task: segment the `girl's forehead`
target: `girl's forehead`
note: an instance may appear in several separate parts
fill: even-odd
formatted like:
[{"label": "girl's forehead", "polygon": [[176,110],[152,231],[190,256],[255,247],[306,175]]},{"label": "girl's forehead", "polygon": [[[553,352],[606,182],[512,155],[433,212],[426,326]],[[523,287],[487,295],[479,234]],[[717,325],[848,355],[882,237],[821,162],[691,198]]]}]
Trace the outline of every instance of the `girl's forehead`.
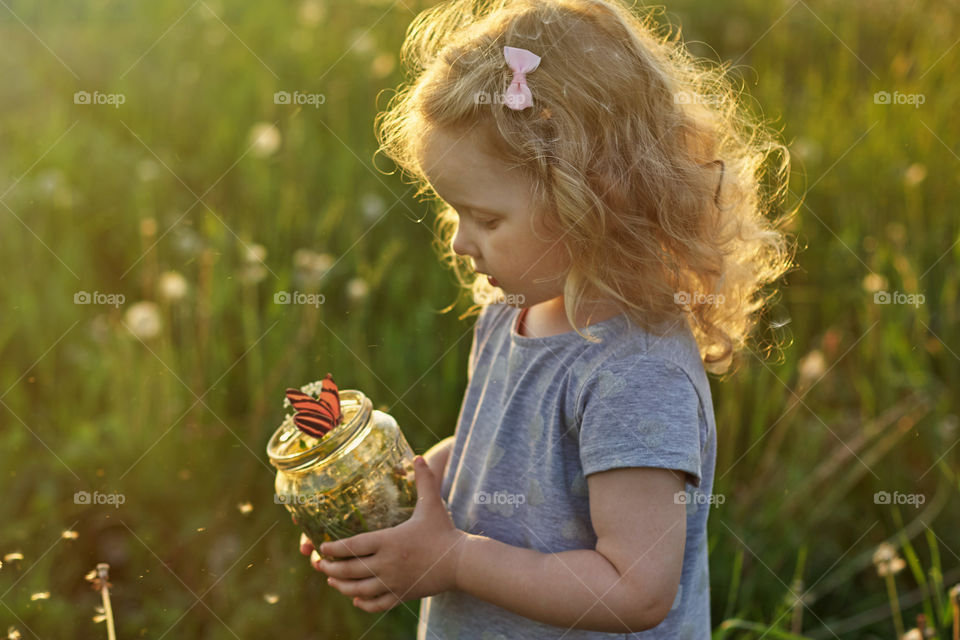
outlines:
[{"label": "girl's forehead", "polygon": [[449,173],[466,168],[489,164],[492,159],[484,152],[482,142],[474,132],[452,132],[440,129],[435,129],[425,134],[421,148],[421,160],[424,164],[424,168],[429,172],[441,174]]},{"label": "girl's forehead", "polygon": [[489,154],[480,136],[473,132],[449,132],[437,129],[425,134],[420,151],[420,163],[432,184],[456,190],[476,190],[483,187],[486,183],[494,183],[508,177],[509,167]]},{"label": "girl's forehead", "polygon": [[519,167],[510,165],[496,156],[494,149],[481,126],[462,132],[437,129],[423,133],[420,156],[421,167],[436,194],[450,205],[494,213],[524,212],[531,208],[534,185],[532,180],[525,175]]}]

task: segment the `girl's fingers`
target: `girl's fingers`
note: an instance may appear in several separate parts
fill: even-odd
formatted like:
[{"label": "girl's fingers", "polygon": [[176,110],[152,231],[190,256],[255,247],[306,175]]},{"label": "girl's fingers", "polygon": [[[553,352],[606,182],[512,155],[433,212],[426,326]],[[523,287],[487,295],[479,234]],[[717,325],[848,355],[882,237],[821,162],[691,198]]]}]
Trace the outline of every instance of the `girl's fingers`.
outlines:
[{"label": "girl's fingers", "polygon": [[301,533],[299,542],[301,554],[306,555],[310,555],[314,548],[312,543],[307,536],[303,533]]},{"label": "girl's fingers", "polygon": [[316,569],[331,577],[336,579],[354,581],[369,578],[376,575],[372,565],[372,558],[368,557],[333,561],[322,559],[318,556],[311,556],[311,560]]},{"label": "girl's fingers", "polygon": [[361,533],[351,537],[322,543],[321,550],[327,557],[349,558],[366,556],[374,554],[378,551],[383,535],[382,529],[368,532]]},{"label": "girl's fingers", "polygon": [[384,592],[384,584],[377,578],[373,577],[362,580],[341,580],[334,578],[328,578],[328,583],[346,596],[354,598],[359,598],[364,600],[377,598],[384,595],[394,596],[388,591]]},{"label": "girl's fingers", "polygon": [[320,565],[321,557],[317,551],[313,549],[310,554],[309,560],[312,567],[316,570],[322,572]]},{"label": "girl's fingers", "polygon": [[401,601],[392,593],[388,592],[380,596],[372,599],[353,598],[353,605],[362,610],[371,613],[386,611],[398,605]]}]

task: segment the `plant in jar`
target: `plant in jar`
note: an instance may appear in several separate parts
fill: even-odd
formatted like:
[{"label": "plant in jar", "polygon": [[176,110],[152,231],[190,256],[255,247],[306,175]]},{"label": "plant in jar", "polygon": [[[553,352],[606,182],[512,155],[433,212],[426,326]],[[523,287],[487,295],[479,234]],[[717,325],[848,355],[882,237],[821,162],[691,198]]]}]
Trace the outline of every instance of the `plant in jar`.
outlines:
[{"label": "plant in jar", "polygon": [[286,415],[266,447],[271,463],[278,469],[275,485],[277,502],[283,504],[317,549],[326,541],[345,538],[364,532],[395,526],[408,519],[413,513],[417,499],[413,462],[414,454],[395,421],[389,414],[372,409],[371,401],[361,392],[354,390],[339,391],[328,373],[326,378],[286,392],[284,407],[293,409],[294,413]]}]

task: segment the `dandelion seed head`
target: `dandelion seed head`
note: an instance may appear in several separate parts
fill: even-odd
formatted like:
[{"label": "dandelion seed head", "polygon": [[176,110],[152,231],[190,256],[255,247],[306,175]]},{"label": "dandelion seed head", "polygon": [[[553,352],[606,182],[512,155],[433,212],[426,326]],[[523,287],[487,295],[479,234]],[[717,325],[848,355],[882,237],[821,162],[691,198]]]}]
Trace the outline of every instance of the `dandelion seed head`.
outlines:
[{"label": "dandelion seed head", "polygon": [[264,261],[268,254],[266,247],[260,244],[253,243],[245,247],[244,256],[244,261],[250,263],[259,263]]},{"label": "dandelion seed head", "polygon": [[353,302],[358,302],[366,298],[369,292],[369,285],[362,277],[353,277],[347,284],[347,297]]},{"label": "dandelion seed head", "polygon": [[799,364],[799,373],[801,386],[805,386],[823,376],[827,369],[827,362],[822,351],[817,349],[810,352],[803,357]]},{"label": "dandelion seed head", "polygon": [[371,192],[363,195],[360,199],[360,208],[364,218],[368,222],[372,222],[379,218],[383,213],[385,209],[385,203],[383,199],[379,194]]},{"label": "dandelion seed head", "polygon": [[816,140],[804,138],[799,138],[792,146],[791,151],[797,155],[803,162],[817,163],[821,160],[823,151],[821,146]]},{"label": "dandelion seed head", "polygon": [[371,65],[371,70],[374,76],[378,78],[383,78],[390,74],[394,69],[396,64],[396,60],[393,54],[389,53],[381,53],[375,57]]},{"label": "dandelion seed head", "polygon": [[186,295],[188,288],[188,284],[183,275],[174,270],[169,270],[160,275],[158,283],[158,288],[161,299],[171,302],[177,302],[183,299]]},{"label": "dandelion seed head", "polygon": [[326,253],[318,253],[309,249],[302,248],[295,251],[293,257],[295,272],[295,278],[298,285],[309,288],[319,285],[335,262],[334,256]]},{"label": "dandelion seed head", "polygon": [[203,247],[204,243],[202,238],[192,229],[186,226],[178,225],[174,229],[170,235],[172,244],[175,250],[185,257],[191,257],[199,254]]},{"label": "dandelion seed head", "polygon": [[896,557],[890,564],[885,566],[883,575],[889,574],[894,575],[898,573],[903,570],[906,566],[905,562],[901,557]]},{"label": "dandelion seed head", "polygon": [[240,270],[238,276],[241,281],[248,284],[256,284],[264,280],[268,273],[263,264],[255,263],[247,263]]},{"label": "dandelion seed head", "polygon": [[878,546],[873,555],[872,560],[875,565],[886,562],[890,562],[896,555],[896,550],[891,544],[884,542]]},{"label": "dandelion seed head", "polygon": [[358,29],[348,37],[352,42],[352,51],[360,56],[370,55],[375,49],[373,38],[369,34],[369,29],[365,30]]},{"label": "dandelion seed head", "polygon": [[926,179],[927,175],[927,169],[923,164],[915,163],[909,166],[905,171],[903,180],[906,186],[911,187],[918,185]]},{"label": "dandelion seed head", "polygon": [[248,136],[248,144],[251,146],[250,153],[255,156],[264,158],[272,155],[279,149],[281,142],[281,134],[278,128],[271,123],[261,122],[252,126]]},{"label": "dandelion seed head", "polygon": [[875,273],[870,273],[863,279],[862,284],[863,288],[869,293],[873,293],[878,291],[885,290],[887,286],[887,280],[879,274]]},{"label": "dandelion seed head", "polygon": [[149,340],[159,335],[162,329],[162,324],[159,307],[156,303],[149,301],[140,301],[130,306],[124,316],[124,322],[131,334],[142,340]]},{"label": "dandelion seed head", "polygon": [[889,575],[894,575],[904,569],[906,565],[905,561],[899,556],[895,547],[888,543],[884,542],[878,546],[873,555],[873,562],[876,567],[878,575],[882,577]]},{"label": "dandelion seed head", "polygon": [[306,0],[300,4],[297,17],[299,23],[307,27],[313,27],[317,25],[322,21],[326,14],[326,7],[318,0]]}]

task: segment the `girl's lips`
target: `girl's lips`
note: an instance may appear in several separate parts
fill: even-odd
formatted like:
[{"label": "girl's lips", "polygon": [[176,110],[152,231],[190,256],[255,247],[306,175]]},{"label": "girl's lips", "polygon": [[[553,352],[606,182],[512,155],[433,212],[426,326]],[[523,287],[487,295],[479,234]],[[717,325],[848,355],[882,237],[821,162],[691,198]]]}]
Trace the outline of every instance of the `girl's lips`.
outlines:
[{"label": "girl's lips", "polygon": [[488,275],[487,277],[490,284],[495,287],[499,286],[497,282],[493,277]]}]

